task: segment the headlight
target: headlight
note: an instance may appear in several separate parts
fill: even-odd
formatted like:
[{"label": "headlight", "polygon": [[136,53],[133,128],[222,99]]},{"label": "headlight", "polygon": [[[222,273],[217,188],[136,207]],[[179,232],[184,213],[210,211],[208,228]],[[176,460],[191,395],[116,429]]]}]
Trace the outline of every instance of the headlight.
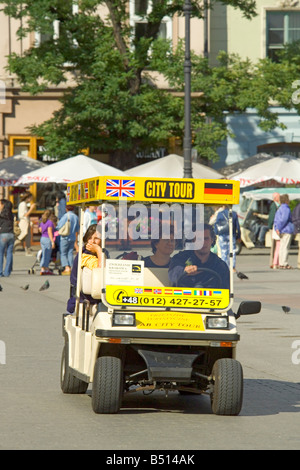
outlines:
[{"label": "headlight", "polygon": [[219,317],[206,317],[206,328],[209,329],[227,329],[228,327],[228,317],[226,316],[223,316]]},{"label": "headlight", "polygon": [[135,326],[135,314],[133,313],[115,313],[113,316],[113,323],[112,321],[113,326]]}]

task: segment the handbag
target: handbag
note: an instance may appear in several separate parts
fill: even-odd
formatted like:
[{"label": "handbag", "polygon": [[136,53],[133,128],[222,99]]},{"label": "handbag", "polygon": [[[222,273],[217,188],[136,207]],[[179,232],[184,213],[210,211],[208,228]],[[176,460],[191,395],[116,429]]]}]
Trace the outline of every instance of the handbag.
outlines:
[{"label": "handbag", "polygon": [[215,225],[216,233],[218,235],[228,235],[229,233],[229,221],[225,214],[222,214],[224,218],[223,219],[221,218],[218,219]]},{"label": "handbag", "polygon": [[280,237],[275,230],[273,226],[272,231],[272,239],[275,240],[279,241],[280,239]]},{"label": "handbag", "polygon": [[69,215],[68,213],[68,218],[64,225],[58,230],[59,235],[64,236],[68,236],[70,234],[71,228],[71,224],[69,219]]}]

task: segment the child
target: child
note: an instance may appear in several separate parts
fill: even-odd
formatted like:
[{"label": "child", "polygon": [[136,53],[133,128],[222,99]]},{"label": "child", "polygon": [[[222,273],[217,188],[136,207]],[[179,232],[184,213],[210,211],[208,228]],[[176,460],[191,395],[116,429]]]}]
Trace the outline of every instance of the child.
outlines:
[{"label": "child", "polygon": [[[81,261],[81,267],[87,266],[90,270],[96,267],[101,266],[101,240],[99,234],[96,229],[97,229],[97,224],[92,224],[87,230],[83,238],[83,242],[84,244]],[[78,255],[76,255],[73,265],[70,277],[71,287],[70,292],[70,297],[67,304],[67,311],[70,313],[74,313],[76,300],[75,296],[76,294],[77,274],[78,260]],[[91,304],[100,302],[96,300],[90,296],[80,293],[80,300],[82,301],[85,299],[89,300]]]}]

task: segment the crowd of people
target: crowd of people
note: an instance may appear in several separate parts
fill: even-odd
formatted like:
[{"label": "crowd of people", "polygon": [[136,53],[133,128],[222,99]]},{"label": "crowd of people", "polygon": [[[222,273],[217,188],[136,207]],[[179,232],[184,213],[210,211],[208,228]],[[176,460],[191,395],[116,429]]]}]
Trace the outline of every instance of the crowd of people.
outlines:
[{"label": "crowd of people", "polygon": [[[74,260],[74,251],[78,252],[79,219],[73,206],[66,205],[66,200],[62,192],[57,195],[54,207],[45,210],[40,216],[38,228],[40,235],[40,240],[39,261],[41,275],[54,275],[53,270],[49,266],[52,261],[60,264],[61,275],[70,275]],[[20,200],[16,216],[14,215],[12,202],[4,198],[0,200],[0,277],[4,276],[8,277],[11,273],[13,269],[13,254],[15,249],[20,244],[25,253],[25,256],[33,256],[33,252],[31,248],[31,241],[32,235],[30,218],[36,211],[36,203],[33,202],[33,195],[28,191],[20,195]],[[99,217],[96,206],[92,206],[86,209],[84,216],[84,231],[86,231],[91,224],[96,223]]]},{"label": "crowd of people", "polygon": [[[199,260],[205,268],[205,263],[213,261],[215,252],[228,268],[230,264],[229,218],[229,210],[227,206],[218,206],[205,229],[210,240],[208,244],[204,241],[202,251],[197,251],[193,254],[186,252],[176,255],[172,258],[175,247],[174,233],[171,231],[169,239],[152,240],[151,245],[153,254],[144,258],[145,267],[166,267],[171,269],[170,279],[172,283],[177,282],[178,265],[182,267],[181,273],[192,279],[192,275],[199,267]],[[49,267],[51,260],[59,255],[62,275],[70,275],[74,264],[74,251],[78,252],[79,219],[74,210],[74,206],[67,206],[61,197],[56,199],[56,207],[52,210],[46,209],[40,217],[39,226],[41,252],[40,261],[41,275],[50,275],[54,273]],[[290,202],[287,194],[280,195],[274,192],[268,218],[268,229],[272,231],[272,239],[270,257],[270,268],[275,269],[291,269],[288,260],[291,242],[294,236],[299,245],[297,266],[300,270],[300,202],[295,208],[292,214],[289,206]],[[3,198],[0,202],[0,276],[9,276],[13,268],[13,254],[16,235],[12,205],[10,201]],[[31,193],[25,192],[20,198],[18,209],[18,231],[17,240],[24,244],[25,254],[30,256],[31,250],[30,215],[35,211],[36,207]],[[91,206],[86,209],[84,217],[85,252],[96,258],[95,265],[100,263],[100,251],[96,249],[102,243],[94,240],[96,232],[90,233],[89,228],[96,227],[99,217],[96,206]],[[236,272],[236,254],[235,245],[241,238],[241,230],[236,212],[232,210],[233,244],[233,271]],[[209,257],[203,254],[209,244]],[[186,264],[188,259],[193,261],[190,265]],[[178,263],[174,271],[174,262]],[[85,236],[92,236],[91,240]],[[68,226],[67,232],[63,229]]]}]

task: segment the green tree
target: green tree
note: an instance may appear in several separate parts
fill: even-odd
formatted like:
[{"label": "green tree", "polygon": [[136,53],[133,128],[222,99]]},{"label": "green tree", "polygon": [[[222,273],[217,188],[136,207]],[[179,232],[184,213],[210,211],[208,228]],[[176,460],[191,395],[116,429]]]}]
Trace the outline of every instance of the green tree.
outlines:
[{"label": "green tree", "polygon": [[[50,120],[32,129],[35,134],[45,138],[45,153],[64,159],[87,147],[111,153],[114,164],[124,169],[135,165],[135,154],[140,150],[155,149],[163,145],[167,147],[169,137],[182,137],[184,129],[184,114],[183,97],[179,97],[158,88],[152,78],[151,71],[156,70],[169,81],[171,87],[177,91],[184,91],[184,77],[183,70],[184,54],[182,42],[175,51],[169,42],[159,38],[159,30],[164,17],[183,13],[184,0],[154,0],[151,14],[145,14],[146,26],[143,37],[136,38],[129,22],[127,0],[78,0],[78,12],[74,13],[71,0],[7,0],[2,3],[6,14],[23,20],[18,32],[19,38],[34,31],[43,34],[44,39],[38,46],[30,48],[22,55],[12,54],[9,59],[9,69],[16,74],[23,89],[33,94],[39,93],[49,86],[57,86],[72,77],[73,86],[68,88],[62,100],[62,105]],[[203,92],[203,96],[192,100],[192,128],[195,146],[202,158],[213,160],[218,159],[217,148],[229,132],[224,121],[224,112],[243,112],[249,105],[257,108],[266,126],[279,125],[269,109],[269,87],[264,86],[261,94],[255,84],[261,78],[263,85],[263,65],[267,69],[270,65],[262,64],[257,68],[248,61],[221,53],[219,59],[219,67],[210,67],[207,59],[192,54],[192,91]],[[255,0],[222,0],[223,4],[230,5],[241,10],[244,16],[250,19],[255,15]],[[203,1],[193,0],[192,5],[192,16],[203,17]],[[99,6],[106,7],[107,18],[99,14]],[[59,25],[59,34],[54,35],[53,24]]]}]

